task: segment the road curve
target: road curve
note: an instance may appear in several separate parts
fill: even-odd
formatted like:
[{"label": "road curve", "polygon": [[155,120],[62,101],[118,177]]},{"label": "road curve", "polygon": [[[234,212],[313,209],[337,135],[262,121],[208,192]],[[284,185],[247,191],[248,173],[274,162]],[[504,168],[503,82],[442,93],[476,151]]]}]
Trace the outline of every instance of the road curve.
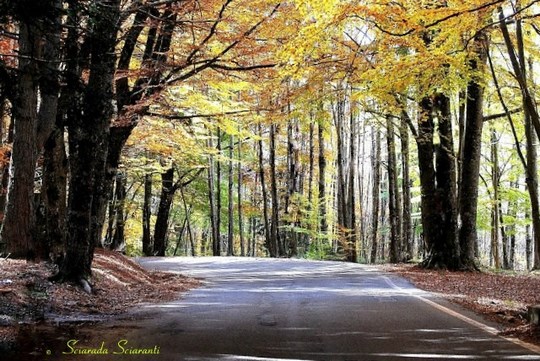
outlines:
[{"label": "road curve", "polygon": [[176,302],[141,307],[127,319],[104,325],[98,334],[83,341],[89,344],[97,344],[101,339],[111,342],[118,339],[127,340],[133,349],[159,347],[159,355],[115,355],[111,360],[367,360],[540,360],[538,349],[523,346],[494,335],[497,331],[468,312],[439,299],[432,294],[418,290],[402,278],[382,272],[375,267],[347,263],[278,259],[223,258],[140,258],[139,263],[148,269],[171,271],[205,279],[203,287],[193,290]]}]

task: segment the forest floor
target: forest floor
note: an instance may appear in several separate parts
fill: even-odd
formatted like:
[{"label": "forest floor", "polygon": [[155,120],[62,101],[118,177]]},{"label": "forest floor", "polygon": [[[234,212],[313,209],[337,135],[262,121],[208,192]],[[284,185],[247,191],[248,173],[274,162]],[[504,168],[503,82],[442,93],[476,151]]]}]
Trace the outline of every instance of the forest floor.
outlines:
[{"label": "forest floor", "polygon": [[122,313],[141,303],[158,303],[170,301],[178,298],[180,293],[196,287],[200,284],[198,280],[171,273],[147,271],[133,261],[117,252],[97,250],[93,261],[93,294],[86,293],[78,286],[67,283],[53,283],[47,279],[56,273],[55,267],[46,263],[28,263],[22,260],[0,259],[0,350],[12,348],[17,343],[17,333],[21,325],[57,318],[72,319],[84,318],[97,320]]},{"label": "forest floor", "polygon": [[387,271],[396,273],[412,282],[418,288],[435,293],[454,302],[474,311],[487,319],[498,323],[502,327],[501,336],[515,337],[527,342],[540,345],[540,327],[529,324],[527,320],[527,307],[540,304],[540,275],[533,273],[528,274],[522,273],[496,273],[488,271],[474,273],[468,272],[451,272],[439,270],[426,270],[414,265],[389,265],[382,267]]}]

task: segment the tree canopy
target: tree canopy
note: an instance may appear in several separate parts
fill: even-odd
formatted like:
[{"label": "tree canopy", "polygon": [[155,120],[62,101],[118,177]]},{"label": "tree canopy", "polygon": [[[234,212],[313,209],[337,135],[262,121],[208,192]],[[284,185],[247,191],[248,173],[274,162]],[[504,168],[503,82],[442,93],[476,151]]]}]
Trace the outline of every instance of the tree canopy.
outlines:
[{"label": "tree canopy", "polygon": [[75,1],[68,0],[14,1],[0,1],[0,102],[3,179],[1,244],[4,253],[16,257],[60,262],[58,279],[76,281],[89,288],[94,247],[109,247],[134,253],[163,256],[183,252],[195,255],[250,255],[323,257],[365,262],[419,260],[427,267],[473,270],[484,264],[508,268],[540,268],[540,213],[536,148],[540,127],[536,98],[536,78],[539,27],[537,2],[518,0],[402,1],[294,0],[283,2],[267,0],[157,1],[129,0]]}]

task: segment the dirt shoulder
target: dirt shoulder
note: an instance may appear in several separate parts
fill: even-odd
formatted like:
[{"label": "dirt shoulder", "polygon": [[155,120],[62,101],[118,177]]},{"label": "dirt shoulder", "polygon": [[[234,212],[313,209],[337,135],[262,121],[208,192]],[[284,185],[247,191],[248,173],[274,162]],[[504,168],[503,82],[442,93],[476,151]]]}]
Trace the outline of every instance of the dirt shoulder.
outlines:
[{"label": "dirt shoulder", "polygon": [[116,252],[97,250],[93,261],[93,280],[94,294],[87,294],[81,288],[71,284],[49,282],[48,278],[56,272],[54,266],[45,263],[33,264],[22,260],[0,259],[0,349],[9,348],[16,342],[17,331],[21,323],[33,323],[59,316],[80,318],[103,317],[122,313],[141,303],[157,303],[170,301],[178,298],[180,293],[196,287],[200,284],[198,280],[171,273],[157,272],[148,272],[130,259]]},{"label": "dirt shoulder", "polygon": [[411,265],[383,266],[386,271],[396,273],[412,282],[416,286],[421,289],[439,294],[448,299],[480,314],[490,320],[499,323],[501,327],[501,335],[515,337],[540,346],[540,327],[530,325],[526,319],[528,306],[540,304],[540,274],[503,274],[488,272],[451,272],[439,270],[427,270]]}]

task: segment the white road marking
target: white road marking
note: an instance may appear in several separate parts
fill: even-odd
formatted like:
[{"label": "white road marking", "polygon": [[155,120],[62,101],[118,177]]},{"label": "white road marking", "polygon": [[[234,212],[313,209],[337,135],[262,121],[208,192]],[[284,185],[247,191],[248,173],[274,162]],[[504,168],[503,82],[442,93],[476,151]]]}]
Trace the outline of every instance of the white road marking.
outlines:
[{"label": "white road marking", "polygon": [[386,283],[395,290],[409,294],[409,295],[418,299],[434,308],[439,310],[449,315],[459,319],[490,334],[504,339],[540,355],[540,347],[523,341],[516,338],[501,336],[496,328],[487,325],[478,321],[472,319],[462,314],[423,297],[407,289],[396,285],[388,276],[382,276]]}]

